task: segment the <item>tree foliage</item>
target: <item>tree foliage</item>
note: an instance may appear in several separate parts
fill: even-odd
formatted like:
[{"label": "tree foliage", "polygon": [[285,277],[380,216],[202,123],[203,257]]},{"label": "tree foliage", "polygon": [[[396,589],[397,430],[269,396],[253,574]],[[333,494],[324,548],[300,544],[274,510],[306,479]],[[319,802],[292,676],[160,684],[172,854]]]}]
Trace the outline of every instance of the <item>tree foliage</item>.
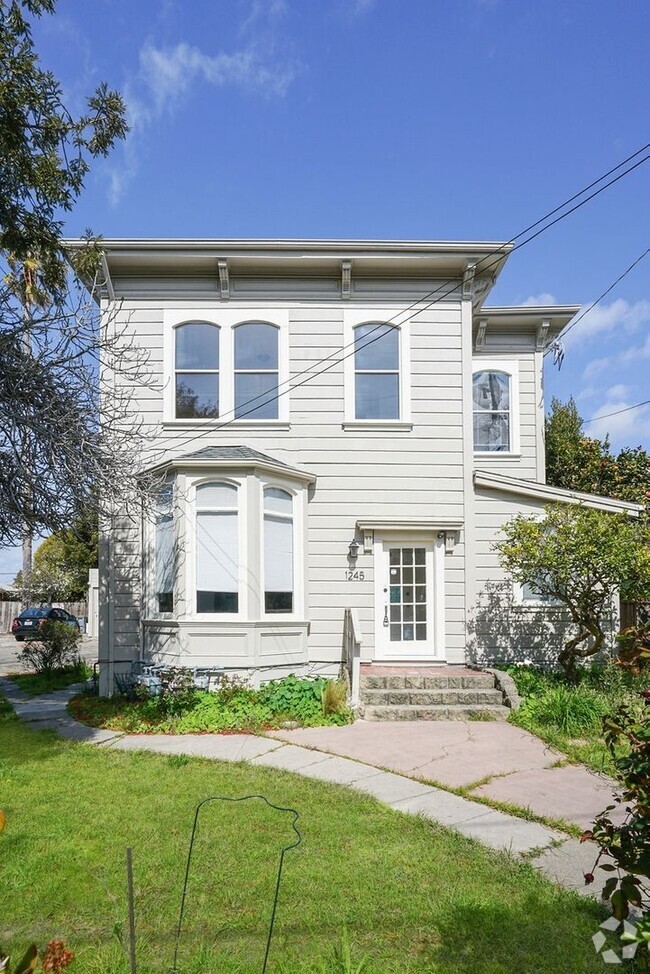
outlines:
[{"label": "tree foliage", "polygon": [[72,209],[83,188],[91,159],[107,155],[115,142],[126,134],[125,107],[120,95],[102,82],[87,100],[87,111],[75,118],[63,104],[61,85],[52,73],[42,68],[34,47],[29,17],[55,13],[55,0],[0,0],[0,248],[18,264],[35,257],[39,260],[41,285],[49,295],[62,296],[66,291],[67,258],[61,242],[62,224],[59,214]]},{"label": "tree foliage", "polygon": [[[35,552],[30,587],[33,599],[44,602],[61,601],[67,602],[84,600],[86,596],[89,569],[98,567],[98,530],[96,513],[88,510],[69,528],[53,533],[41,543]],[[18,572],[14,584],[18,589],[22,588],[22,572]]]},{"label": "tree foliage", "polygon": [[595,494],[648,505],[650,497],[650,455],[640,447],[622,449],[617,456],[613,455],[607,438],[603,441],[586,436],[583,431],[583,422],[572,397],[566,404],[553,397],[550,414],[546,417],[546,477],[549,484],[561,488]]},{"label": "tree foliage", "polygon": [[573,630],[558,657],[558,662],[569,672],[573,672],[578,659],[592,656],[603,647],[607,622],[615,598],[619,594],[630,602],[650,598],[650,530],[644,521],[621,514],[612,514],[580,506],[556,505],[547,507],[543,518],[519,515],[503,526],[504,539],[494,544],[502,565],[515,581],[534,586],[542,597],[560,603],[568,611]]},{"label": "tree foliage", "polygon": [[120,95],[102,83],[87,100],[87,110],[75,118],[65,106],[58,80],[41,66],[33,40],[30,20],[55,12],[55,0],[0,0],[0,544],[16,544],[25,533],[48,533],[69,526],[86,509],[106,505],[119,494],[142,498],[135,481],[139,452],[138,421],[132,414],[132,387],[154,379],[145,375],[146,354],[128,338],[128,319],[117,302],[107,302],[106,314],[100,319],[97,302],[104,293],[101,244],[89,231],[82,245],[67,248],[62,240],[62,217],[74,208],[93,159],[106,155],[127,130],[124,104]]}]

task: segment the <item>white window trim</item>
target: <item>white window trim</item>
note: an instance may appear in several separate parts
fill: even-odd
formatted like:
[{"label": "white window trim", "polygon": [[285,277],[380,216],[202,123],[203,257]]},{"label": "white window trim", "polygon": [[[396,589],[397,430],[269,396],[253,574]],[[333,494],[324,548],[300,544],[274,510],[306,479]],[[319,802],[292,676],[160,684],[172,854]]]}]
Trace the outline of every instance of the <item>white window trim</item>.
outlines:
[{"label": "white window trim", "polygon": [[[163,343],[164,384],[163,393],[163,423],[187,427],[218,426],[222,423],[252,427],[272,427],[290,422],[290,397],[288,382],[290,375],[289,342],[289,309],[267,309],[251,306],[224,309],[220,306],[202,307],[166,308],[163,313],[164,338]],[[201,321],[219,326],[220,330],[219,369],[219,402],[220,416],[206,419],[176,418],[175,411],[175,330],[180,324]],[[279,391],[277,419],[258,419],[249,415],[239,419],[234,419],[234,326],[251,322],[264,323],[278,327],[278,371]]]},{"label": "white window trim", "polygon": [[[344,362],[344,414],[343,429],[396,429],[407,430],[411,428],[411,373],[410,320],[403,323],[393,321],[405,309],[368,307],[365,308],[344,309],[344,344],[346,351]],[[357,326],[369,323],[380,323],[395,324],[398,330],[399,402],[401,415],[396,419],[357,419],[355,415],[355,375],[354,330]]]},{"label": "white window trim", "polygon": [[473,390],[473,378],[476,373],[484,371],[497,371],[506,373],[510,378],[510,451],[484,451],[473,449],[474,456],[481,459],[494,460],[521,456],[520,437],[520,401],[519,364],[518,360],[495,358],[486,355],[474,358],[472,364],[472,398],[470,403],[472,416],[471,433],[473,439],[473,423],[474,413]]},{"label": "white window trim", "polygon": [[[260,479],[259,500],[259,532],[260,544],[259,567],[260,589],[260,620],[265,622],[284,621],[290,622],[304,619],[305,608],[304,603],[305,598],[304,585],[306,562],[304,527],[304,509],[306,490],[303,486],[297,489],[294,485],[280,479],[265,479]],[[291,613],[266,613],[265,608],[265,594],[266,588],[264,558],[264,516],[265,512],[264,490],[269,487],[274,487],[285,491],[292,496],[293,504],[292,514],[293,526],[293,609]]]},{"label": "white window trim", "polygon": [[[186,521],[186,550],[187,554],[186,569],[186,618],[195,621],[211,621],[234,622],[249,621],[248,588],[246,582],[246,570],[248,546],[247,520],[248,500],[248,485],[246,476],[238,478],[214,472],[208,475],[187,478],[186,487],[191,515]],[[239,568],[238,613],[198,613],[197,608],[197,588],[196,565],[198,549],[197,522],[197,487],[214,483],[223,483],[237,488],[238,517]]]}]

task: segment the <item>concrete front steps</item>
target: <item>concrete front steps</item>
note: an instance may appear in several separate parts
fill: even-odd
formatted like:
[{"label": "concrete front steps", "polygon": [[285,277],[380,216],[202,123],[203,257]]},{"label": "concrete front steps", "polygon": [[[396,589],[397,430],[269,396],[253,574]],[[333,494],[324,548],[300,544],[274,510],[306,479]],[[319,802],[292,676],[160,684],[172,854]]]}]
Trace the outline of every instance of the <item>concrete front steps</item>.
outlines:
[{"label": "concrete front steps", "polygon": [[367,721],[386,721],[507,719],[510,709],[504,705],[503,692],[497,688],[494,675],[460,667],[410,666],[384,666],[377,664],[362,664],[360,674],[360,715]]}]

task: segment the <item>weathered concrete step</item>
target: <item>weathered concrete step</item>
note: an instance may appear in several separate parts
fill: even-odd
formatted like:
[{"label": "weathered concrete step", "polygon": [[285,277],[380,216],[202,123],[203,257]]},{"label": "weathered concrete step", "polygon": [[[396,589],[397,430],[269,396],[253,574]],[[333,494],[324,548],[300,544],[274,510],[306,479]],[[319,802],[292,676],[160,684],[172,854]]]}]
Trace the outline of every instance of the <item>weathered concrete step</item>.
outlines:
[{"label": "weathered concrete step", "polygon": [[419,721],[458,720],[470,720],[491,719],[506,720],[511,710],[504,706],[474,704],[476,705],[456,705],[427,707],[410,705],[396,706],[365,706],[363,718],[368,721]]},{"label": "weathered concrete step", "polygon": [[449,689],[492,689],[495,685],[494,675],[480,673],[461,676],[426,676],[422,675],[370,674],[366,675],[362,673],[360,677],[360,689],[391,689],[395,690],[406,689],[438,690]]},{"label": "weathered concrete step", "polygon": [[499,705],[503,704],[503,695],[501,691],[496,689],[478,689],[474,688],[424,690],[402,689],[365,689],[361,689],[361,702],[367,705],[372,706],[406,705],[423,706],[466,705],[480,704]]}]

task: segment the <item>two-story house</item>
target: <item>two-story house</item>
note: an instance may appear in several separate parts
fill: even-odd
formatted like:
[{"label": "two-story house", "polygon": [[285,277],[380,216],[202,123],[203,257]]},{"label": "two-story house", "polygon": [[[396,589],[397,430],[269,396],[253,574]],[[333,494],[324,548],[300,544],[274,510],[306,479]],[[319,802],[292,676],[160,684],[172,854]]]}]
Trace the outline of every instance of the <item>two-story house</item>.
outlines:
[{"label": "two-story house", "polygon": [[504,520],[557,501],[631,512],[635,505],[565,492],[545,486],[543,351],[576,313],[577,307],[485,307],[485,301],[507,259],[509,245],[497,243],[303,240],[106,240],[104,312],[115,313],[133,341],[147,348],[154,383],[132,389],[133,412],[146,423],[147,467],[160,473],[162,487],[156,512],[139,524],[116,516],[104,528],[101,546],[100,627],[101,692],[112,692],[116,676],[144,658],[191,666],[219,666],[249,675],[254,683],[290,672],[337,675],[352,619],[362,662],[428,665],[543,653],[562,637],[551,607],[540,607],[533,592],[518,591],[504,578],[492,545]]}]

